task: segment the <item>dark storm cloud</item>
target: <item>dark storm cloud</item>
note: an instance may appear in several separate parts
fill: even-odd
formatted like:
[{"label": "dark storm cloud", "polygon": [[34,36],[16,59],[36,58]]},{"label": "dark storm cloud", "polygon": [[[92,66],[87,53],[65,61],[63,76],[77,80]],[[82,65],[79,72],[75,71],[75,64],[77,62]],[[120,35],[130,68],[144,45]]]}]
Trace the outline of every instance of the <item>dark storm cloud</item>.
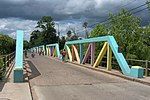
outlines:
[{"label": "dark storm cloud", "polygon": [[[71,16],[78,19],[82,17],[83,16],[87,18],[95,19],[103,17],[103,19],[107,16],[109,12],[115,13],[116,12],[122,7],[122,5],[126,4],[129,2],[131,2],[131,4],[124,6],[125,7],[128,9],[129,8],[137,6],[144,3],[146,1],[144,0],[104,0],[1,0],[0,3],[0,17],[2,18],[13,17],[17,17],[21,18],[28,19],[36,20],[45,15],[49,15],[53,17],[56,20],[62,20],[66,19],[70,16]],[[133,3],[130,1],[137,1]]]},{"label": "dark storm cloud", "polygon": [[[147,0],[0,0],[0,32],[7,34],[14,38],[15,38],[16,30],[19,29],[24,30],[25,34],[25,39],[29,41],[30,35],[30,34],[34,29],[38,20],[43,16],[47,16],[48,15],[53,17],[56,22],[57,23],[59,23],[60,31],[62,35],[66,34],[66,32],[70,27],[75,29],[78,30],[77,33],[83,33],[84,31],[82,24],[86,20],[89,24],[89,26],[103,21],[107,19],[110,12],[114,14],[118,12],[122,7],[130,10],[131,9],[140,5],[144,4]],[[140,17],[142,21],[142,25],[147,25],[150,21],[150,16],[148,12],[148,10],[145,10],[135,14],[136,15]],[[135,11],[135,12],[142,9],[143,8],[147,6],[145,6],[136,10]],[[56,24],[56,30],[58,27]],[[92,27],[89,27],[90,31]]]}]

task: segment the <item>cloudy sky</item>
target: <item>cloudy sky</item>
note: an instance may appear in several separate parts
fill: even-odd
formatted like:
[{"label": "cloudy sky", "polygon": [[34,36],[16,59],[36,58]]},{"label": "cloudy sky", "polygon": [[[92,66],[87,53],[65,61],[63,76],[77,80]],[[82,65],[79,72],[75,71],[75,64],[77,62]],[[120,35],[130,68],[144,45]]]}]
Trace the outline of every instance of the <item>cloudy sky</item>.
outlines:
[{"label": "cloudy sky", "polygon": [[[89,23],[89,26],[95,23],[97,23],[107,19],[109,12],[116,13],[122,8],[131,9],[135,7],[137,7],[145,3],[147,1],[145,0],[0,0],[0,32],[2,32],[9,35],[14,38],[15,38],[15,33],[17,29],[21,29],[24,30],[25,34],[25,39],[29,41],[30,34],[34,29],[38,20],[43,16],[51,16],[54,18],[55,22],[59,24],[60,28],[61,35],[65,34],[68,29],[70,28],[74,28],[79,33],[83,33],[82,23],[86,21]],[[147,25],[150,21],[150,16],[148,10],[139,11],[145,8],[147,6],[143,6],[133,11],[134,12],[139,12],[134,15],[136,15],[143,19],[142,20],[142,26]],[[57,26],[56,24],[56,28],[57,30]],[[91,27],[88,28],[91,29]]]}]

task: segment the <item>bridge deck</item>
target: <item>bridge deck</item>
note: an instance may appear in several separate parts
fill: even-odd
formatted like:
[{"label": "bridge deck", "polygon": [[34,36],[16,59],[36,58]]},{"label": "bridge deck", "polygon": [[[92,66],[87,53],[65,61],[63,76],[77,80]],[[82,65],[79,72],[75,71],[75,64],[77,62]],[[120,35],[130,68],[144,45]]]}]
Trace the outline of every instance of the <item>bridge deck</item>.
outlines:
[{"label": "bridge deck", "polygon": [[28,62],[31,68],[32,72],[30,76],[30,81],[34,98],[36,100],[36,99],[43,100],[149,100],[150,96],[150,87],[145,85],[133,82],[126,80],[113,76],[99,72],[94,71],[90,69],[85,68],[75,65],[67,63],[63,63],[59,61],[52,59],[48,57],[35,55],[37,56],[34,58],[29,58]]}]

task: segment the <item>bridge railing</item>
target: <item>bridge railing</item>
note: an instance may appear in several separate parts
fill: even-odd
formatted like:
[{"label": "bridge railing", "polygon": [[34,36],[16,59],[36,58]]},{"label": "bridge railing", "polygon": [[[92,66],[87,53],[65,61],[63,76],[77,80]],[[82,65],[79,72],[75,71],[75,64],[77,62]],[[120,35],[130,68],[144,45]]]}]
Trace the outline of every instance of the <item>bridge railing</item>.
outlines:
[{"label": "bridge railing", "polygon": [[15,52],[14,52],[12,53],[11,53],[7,55],[1,55],[0,58],[1,65],[0,66],[0,80],[3,80],[1,79],[5,78],[11,67],[10,67],[15,57]]},{"label": "bridge railing", "polygon": [[129,64],[130,65],[138,65],[142,66],[144,70],[145,76],[149,76],[150,68],[150,61],[146,60],[141,60],[131,59],[127,59],[127,61]]},{"label": "bridge railing", "polygon": [[[90,56],[91,60],[91,64],[93,68],[97,68],[101,62],[105,55],[107,55],[107,65],[106,70],[111,71],[112,67],[112,60],[113,54],[116,59],[117,63],[119,64],[119,68],[120,68],[122,73],[127,76],[137,78],[142,78],[143,76],[144,69],[140,66],[139,65],[133,66],[129,66],[129,65],[124,56],[119,49],[119,47],[114,37],[112,36],[105,36],[101,37],[96,37],[92,38],[84,39],[79,40],[71,41],[66,42],[65,47],[66,50],[68,55],[69,61],[72,62],[77,61],[78,64],[85,64]],[[104,42],[103,46],[98,55],[95,56],[95,43],[101,43]],[[89,44],[88,47],[88,48],[83,45],[85,44]],[[85,50],[86,50],[86,52],[82,52]]]},{"label": "bridge railing", "polygon": [[[140,66],[144,69],[144,75],[146,76],[150,76],[150,61],[146,60],[142,60],[132,59],[126,59],[128,63],[130,68],[131,68],[131,66],[139,65]],[[112,64],[113,68],[118,70],[119,69],[119,65],[114,57],[112,57]],[[107,59],[106,55],[102,61],[101,65],[104,66],[106,66],[107,62],[106,59]]]}]

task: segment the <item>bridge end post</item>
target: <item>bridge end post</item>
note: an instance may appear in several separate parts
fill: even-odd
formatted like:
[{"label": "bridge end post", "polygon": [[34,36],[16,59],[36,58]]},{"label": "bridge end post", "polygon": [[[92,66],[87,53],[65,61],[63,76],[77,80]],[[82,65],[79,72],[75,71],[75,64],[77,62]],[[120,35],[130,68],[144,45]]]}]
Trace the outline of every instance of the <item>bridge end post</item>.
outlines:
[{"label": "bridge end post", "polygon": [[142,67],[138,66],[132,66],[130,73],[130,77],[131,76],[135,78],[143,78],[144,73],[144,69]]},{"label": "bridge end post", "polygon": [[14,71],[14,82],[17,83],[23,82],[23,68],[15,68]]},{"label": "bridge end post", "polygon": [[17,30],[16,46],[16,48],[15,60],[14,75],[14,81],[15,83],[22,82],[23,82],[23,31],[21,30]]}]

